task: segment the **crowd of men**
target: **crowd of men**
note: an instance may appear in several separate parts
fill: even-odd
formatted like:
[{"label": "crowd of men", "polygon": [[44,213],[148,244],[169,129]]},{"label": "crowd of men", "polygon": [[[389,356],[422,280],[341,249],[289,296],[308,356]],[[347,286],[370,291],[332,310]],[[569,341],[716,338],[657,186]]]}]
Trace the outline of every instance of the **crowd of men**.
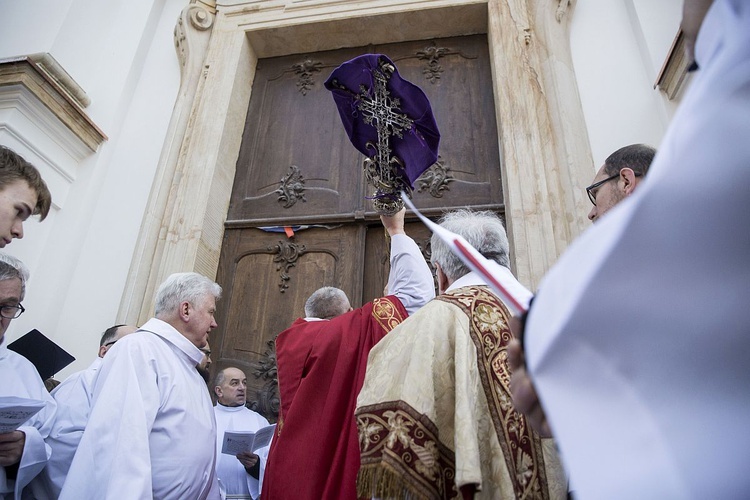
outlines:
[{"label": "crowd of men", "polygon": [[[41,400],[43,408],[16,429],[0,434],[0,498],[316,499],[403,498],[742,498],[749,486],[746,472],[750,435],[742,431],[750,405],[747,355],[750,287],[750,233],[744,218],[750,207],[750,3],[741,0],[685,0],[683,27],[690,53],[700,70],[659,151],[640,143],[623,147],[608,157],[586,190],[593,205],[588,218],[597,224],[576,241],[547,276],[535,298],[516,281],[510,270],[510,247],[502,220],[495,213],[458,210],[444,214],[440,226],[461,236],[489,260],[502,282],[511,283],[528,314],[513,318],[505,301],[433,234],[431,260],[437,274],[437,297],[431,272],[417,244],[404,232],[404,211],[380,218],[390,238],[390,272],[385,295],[354,309],[344,291],[326,285],[311,295],[300,318],[276,338],[280,408],[277,426],[247,407],[247,376],[239,367],[225,367],[210,382],[211,351],[208,343],[221,286],[192,271],[170,275],[155,293],[154,317],[139,327],[118,324],[103,332],[96,361],[48,393],[32,363],[6,347],[5,330],[21,313],[29,272],[20,260],[0,252],[0,396]],[[0,248],[23,236],[23,223],[33,214],[45,218],[51,206],[50,192],[34,167],[8,148],[0,147]],[[273,431],[272,442],[230,453],[227,433],[260,433]]]}]

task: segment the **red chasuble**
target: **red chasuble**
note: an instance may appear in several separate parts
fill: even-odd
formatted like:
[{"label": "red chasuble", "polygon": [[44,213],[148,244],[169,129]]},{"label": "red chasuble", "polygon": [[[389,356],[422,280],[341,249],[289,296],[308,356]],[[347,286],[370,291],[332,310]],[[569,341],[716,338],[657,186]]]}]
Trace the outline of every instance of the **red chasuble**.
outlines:
[{"label": "red chasuble", "polygon": [[279,334],[276,340],[276,349],[281,406],[279,420],[266,465],[261,497],[269,500],[290,499],[356,499],[356,479],[360,464],[358,437],[354,414],[357,397],[363,383],[368,356],[371,348],[391,330],[408,316],[400,301],[394,295],[374,300],[360,308],[330,320],[308,322],[299,318],[291,327]]}]

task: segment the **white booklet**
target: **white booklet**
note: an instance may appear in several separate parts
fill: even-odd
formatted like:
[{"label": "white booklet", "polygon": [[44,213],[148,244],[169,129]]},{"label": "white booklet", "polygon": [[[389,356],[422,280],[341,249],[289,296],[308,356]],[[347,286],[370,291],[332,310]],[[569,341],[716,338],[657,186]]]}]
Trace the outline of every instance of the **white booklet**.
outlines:
[{"label": "white booklet", "polygon": [[0,434],[11,432],[17,429],[30,418],[44,408],[46,403],[40,400],[10,396],[0,397]]},{"label": "white booklet", "polygon": [[269,444],[275,431],[276,424],[261,428],[255,432],[243,431],[227,431],[224,433],[221,454],[236,455],[243,452],[253,452]]}]

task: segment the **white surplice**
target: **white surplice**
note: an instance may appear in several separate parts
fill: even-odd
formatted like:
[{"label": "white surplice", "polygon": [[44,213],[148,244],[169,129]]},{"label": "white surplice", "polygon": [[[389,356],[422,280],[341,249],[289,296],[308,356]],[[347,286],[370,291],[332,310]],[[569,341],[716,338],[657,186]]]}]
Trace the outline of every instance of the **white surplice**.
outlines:
[{"label": "white surplice", "polygon": [[91,414],[61,494],[60,499],[115,499],[130,498],[167,500],[220,498],[215,474],[215,451],[216,430],[213,408],[203,380],[195,368],[204,356],[202,352],[170,325],[158,319],[151,319],[136,332],[121,339],[107,352],[95,382]]},{"label": "white surplice", "polygon": [[419,248],[415,241],[405,234],[396,234],[391,237],[390,271],[387,287],[388,294],[393,294],[399,299],[409,315],[413,314],[426,303],[435,298],[434,280],[431,273]]},{"label": "white surplice", "polygon": [[72,374],[53,390],[51,394],[57,403],[58,408],[56,417],[46,442],[53,450],[44,473],[51,492],[56,496],[60,494],[70,466],[87,423],[90,412],[94,381],[102,362],[102,358],[97,357],[87,369]]},{"label": "white surplice", "polygon": [[46,464],[51,452],[44,440],[49,434],[56,412],[56,403],[49,394],[34,365],[24,357],[7,348],[7,343],[3,337],[0,347],[0,396],[12,396],[46,401],[46,406],[17,429],[25,433],[25,443],[15,482],[7,479],[5,468],[0,466],[0,498],[20,500],[23,496],[41,499],[48,498],[40,474]]},{"label": "white surplice", "polygon": [[230,407],[218,404],[214,407],[217,429],[217,476],[227,495],[244,495],[257,499],[260,494],[263,475],[269,447],[265,446],[254,452],[259,456],[260,464],[259,479],[256,479],[246,472],[245,468],[235,456],[221,453],[224,431],[245,431],[254,432],[269,425],[268,421],[259,414],[243,406]]},{"label": "white surplice", "polygon": [[696,39],[696,58],[700,67],[666,135],[647,177],[632,196],[620,203],[572,245],[542,283],[531,310],[526,332],[527,362],[579,499],[746,498],[750,489],[750,433],[747,426],[750,413],[750,195],[750,3],[745,0],[715,0]]}]

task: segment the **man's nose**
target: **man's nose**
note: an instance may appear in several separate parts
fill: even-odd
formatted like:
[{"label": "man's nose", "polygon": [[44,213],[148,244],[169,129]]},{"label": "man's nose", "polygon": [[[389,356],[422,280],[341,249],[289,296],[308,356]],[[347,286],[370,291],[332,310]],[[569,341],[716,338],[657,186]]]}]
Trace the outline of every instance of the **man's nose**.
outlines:
[{"label": "man's nose", "polygon": [[22,221],[19,220],[15,222],[14,223],[11,229],[12,236],[15,238],[22,239],[24,235],[23,230],[23,225]]},{"label": "man's nose", "polygon": [[588,214],[588,219],[594,222],[597,216],[597,207],[595,206],[594,205]]}]

